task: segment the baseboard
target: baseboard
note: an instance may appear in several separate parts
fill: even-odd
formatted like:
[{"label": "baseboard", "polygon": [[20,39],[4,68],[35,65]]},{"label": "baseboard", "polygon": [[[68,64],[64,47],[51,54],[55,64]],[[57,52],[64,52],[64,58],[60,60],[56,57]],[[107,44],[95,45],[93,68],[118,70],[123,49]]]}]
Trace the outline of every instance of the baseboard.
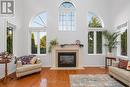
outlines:
[{"label": "baseboard", "polygon": [[103,65],[84,65],[86,66],[82,66],[85,67],[106,67]]},{"label": "baseboard", "polygon": [[61,67],[63,68],[55,67],[51,67],[50,70],[82,70],[86,68],[83,67]]}]

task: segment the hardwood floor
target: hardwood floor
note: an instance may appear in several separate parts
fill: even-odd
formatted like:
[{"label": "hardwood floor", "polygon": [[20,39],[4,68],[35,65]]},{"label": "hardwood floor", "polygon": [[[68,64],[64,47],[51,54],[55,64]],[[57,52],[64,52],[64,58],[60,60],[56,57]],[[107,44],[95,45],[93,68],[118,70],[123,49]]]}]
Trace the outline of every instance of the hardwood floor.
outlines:
[{"label": "hardwood floor", "polygon": [[51,70],[48,68],[43,68],[42,72],[41,73],[37,73],[23,77],[22,77],[19,79],[15,79],[9,80],[6,84],[2,82],[0,82],[0,87],[70,87],[69,79],[69,75],[74,74],[107,74],[108,72],[108,70],[104,68],[98,68],[94,67],[96,68],[85,68],[85,70]]}]

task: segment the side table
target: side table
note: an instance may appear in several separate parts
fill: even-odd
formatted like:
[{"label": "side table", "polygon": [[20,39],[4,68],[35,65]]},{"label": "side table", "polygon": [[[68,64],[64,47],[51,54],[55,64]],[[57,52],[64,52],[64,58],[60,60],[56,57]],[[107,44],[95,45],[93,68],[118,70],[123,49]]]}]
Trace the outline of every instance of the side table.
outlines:
[{"label": "side table", "polygon": [[[108,66],[112,66],[112,61],[116,61],[116,57],[107,57],[109,56],[105,57],[105,68],[108,68]],[[110,61],[109,63],[108,65],[108,61]]]}]

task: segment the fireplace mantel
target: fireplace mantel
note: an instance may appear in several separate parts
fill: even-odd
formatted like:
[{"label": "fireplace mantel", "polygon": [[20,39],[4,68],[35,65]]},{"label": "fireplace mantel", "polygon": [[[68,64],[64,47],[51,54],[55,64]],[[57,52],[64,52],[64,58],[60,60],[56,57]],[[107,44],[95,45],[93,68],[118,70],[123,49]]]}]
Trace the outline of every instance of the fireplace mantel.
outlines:
[{"label": "fireplace mantel", "polygon": [[[51,68],[53,70],[57,69],[83,69],[83,67],[81,65],[82,58],[81,55],[81,48],[79,46],[75,45],[70,45],[62,47],[60,46],[56,46],[52,51],[52,64],[53,64]],[[76,67],[66,67],[60,68],[62,67],[59,68],[58,65],[58,53],[61,52],[76,52]]]}]

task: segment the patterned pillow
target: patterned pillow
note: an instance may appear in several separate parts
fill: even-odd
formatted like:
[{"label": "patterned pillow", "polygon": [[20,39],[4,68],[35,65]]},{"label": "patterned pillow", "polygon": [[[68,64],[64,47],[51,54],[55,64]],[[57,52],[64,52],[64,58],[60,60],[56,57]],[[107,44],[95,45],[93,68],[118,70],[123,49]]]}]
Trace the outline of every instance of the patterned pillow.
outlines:
[{"label": "patterned pillow", "polygon": [[22,56],[17,59],[20,60],[22,63],[22,65],[30,64],[30,60],[36,55],[30,55],[26,56]]},{"label": "patterned pillow", "polygon": [[119,59],[119,62],[118,67],[123,69],[127,69],[128,60]]},{"label": "patterned pillow", "polygon": [[127,65],[127,70],[129,70],[130,72],[130,60]]}]

